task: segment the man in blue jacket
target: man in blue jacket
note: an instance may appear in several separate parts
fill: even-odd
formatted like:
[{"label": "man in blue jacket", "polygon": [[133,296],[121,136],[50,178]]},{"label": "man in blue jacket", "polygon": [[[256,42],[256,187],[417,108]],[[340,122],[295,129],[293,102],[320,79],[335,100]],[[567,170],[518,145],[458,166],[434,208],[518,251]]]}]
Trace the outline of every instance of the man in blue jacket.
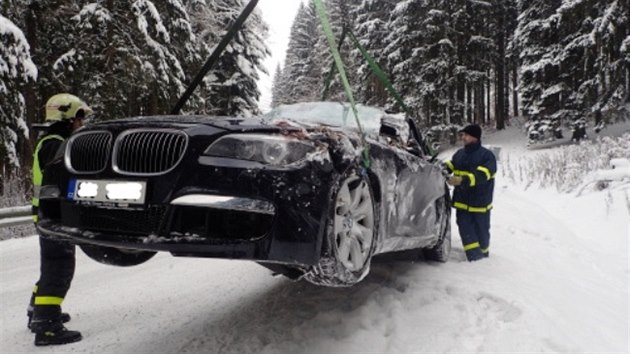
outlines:
[{"label": "man in blue jacket", "polygon": [[490,212],[492,208],[492,203],[496,170],[496,158],[491,151],[481,146],[481,128],[475,124],[471,124],[460,130],[460,139],[464,142],[464,147],[458,150],[450,161],[445,162],[447,169],[453,174],[447,181],[454,189],[452,202],[456,212],[457,223],[464,248],[468,261],[475,261],[489,256],[490,226]]}]

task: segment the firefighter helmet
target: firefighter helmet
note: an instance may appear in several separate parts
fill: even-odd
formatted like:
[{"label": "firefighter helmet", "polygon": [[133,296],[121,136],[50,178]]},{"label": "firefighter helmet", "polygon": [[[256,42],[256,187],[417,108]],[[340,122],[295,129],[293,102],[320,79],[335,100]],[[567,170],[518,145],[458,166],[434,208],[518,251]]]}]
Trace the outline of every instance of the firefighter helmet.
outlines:
[{"label": "firefighter helmet", "polygon": [[92,109],[78,97],[67,93],[63,93],[52,96],[47,102],[45,109],[46,111],[45,116],[45,120],[51,122],[74,119],[78,114],[84,117],[93,112]]}]

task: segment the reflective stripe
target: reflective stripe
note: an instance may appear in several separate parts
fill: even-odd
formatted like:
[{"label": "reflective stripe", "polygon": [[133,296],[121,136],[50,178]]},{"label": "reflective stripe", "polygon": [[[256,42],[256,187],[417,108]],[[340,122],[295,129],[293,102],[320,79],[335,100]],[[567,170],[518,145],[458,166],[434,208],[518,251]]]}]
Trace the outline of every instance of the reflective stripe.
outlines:
[{"label": "reflective stripe", "polygon": [[453,171],[455,170],[455,168],[451,160],[446,161],[445,163],[450,170]]},{"label": "reflective stripe", "polygon": [[493,178],[493,176],[491,174],[489,169],[485,167],[481,166],[478,166],[477,169],[478,170],[485,173],[487,180],[489,180]]},{"label": "reflective stripe", "polygon": [[483,213],[487,212],[493,208],[493,205],[491,204],[486,207],[472,207],[466,204],[458,202],[454,202],[453,205],[454,208],[463,210],[475,213]]},{"label": "reflective stripe", "polygon": [[37,296],[36,295],[34,304],[37,305],[61,305],[64,299],[60,297],[46,296]]},{"label": "reflective stripe", "polygon": [[468,177],[468,178],[470,182],[470,187],[474,187],[476,184],[476,179],[473,173],[467,171],[459,170],[454,170],[454,172],[453,172],[455,176],[463,176]]},{"label": "reflective stripe", "polygon": [[473,243],[469,243],[471,244],[464,245],[464,250],[467,251],[478,248],[480,248],[480,246],[479,242],[475,242]]},{"label": "reflective stripe", "polygon": [[489,249],[487,248],[483,249],[482,247],[481,252],[485,254],[489,253]]},{"label": "reflective stripe", "polygon": [[489,211],[492,207],[492,205],[488,205],[490,206],[484,208],[484,207],[479,208],[477,207],[468,207],[468,211],[472,213],[484,213]]},{"label": "reflective stripe", "polygon": [[465,172],[465,176],[467,176],[469,178],[470,182],[470,187],[474,187],[476,184],[476,179],[474,174],[469,172]]},{"label": "reflective stripe", "polygon": [[[39,159],[39,152],[42,147],[44,142],[51,139],[56,139],[61,141],[65,140],[61,135],[53,135],[55,134],[46,136],[40,140],[37,144],[34,154],[33,159],[33,165],[32,169],[33,175],[33,186],[34,194],[32,200],[32,206],[36,208],[39,207],[40,202],[39,200],[39,196],[43,179],[43,175],[40,164]],[[33,220],[36,224],[39,218],[35,213],[33,216]],[[36,209],[32,212],[36,213]]]}]

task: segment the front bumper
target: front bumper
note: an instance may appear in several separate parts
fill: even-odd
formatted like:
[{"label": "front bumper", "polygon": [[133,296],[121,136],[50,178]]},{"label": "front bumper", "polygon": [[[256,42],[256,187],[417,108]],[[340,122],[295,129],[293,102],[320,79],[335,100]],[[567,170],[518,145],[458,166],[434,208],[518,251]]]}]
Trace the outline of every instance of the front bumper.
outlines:
[{"label": "front bumper", "polygon": [[[321,247],[327,219],[331,189],[336,177],[331,168],[309,163],[298,169],[284,170],[237,168],[212,165],[212,161],[206,161],[182,172],[147,179],[147,202],[142,206],[124,206],[77,202],[66,197],[68,188],[60,183],[61,197],[56,200],[43,202],[41,219],[37,226],[43,236],[83,244],[150,251],[167,251],[176,256],[208,257],[250,260],[300,266],[316,265],[321,255]],[[112,175],[82,177],[80,178],[113,179]]]}]

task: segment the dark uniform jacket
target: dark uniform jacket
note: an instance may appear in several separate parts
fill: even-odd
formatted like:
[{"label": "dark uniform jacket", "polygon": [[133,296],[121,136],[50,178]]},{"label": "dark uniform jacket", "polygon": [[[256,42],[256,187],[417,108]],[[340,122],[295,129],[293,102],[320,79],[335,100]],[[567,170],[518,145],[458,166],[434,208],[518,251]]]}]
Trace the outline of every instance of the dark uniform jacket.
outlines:
[{"label": "dark uniform jacket", "polygon": [[454,175],[463,177],[462,185],[454,187],[452,202],[454,208],[474,212],[484,213],[489,211],[492,207],[494,184],[494,180],[496,172],[496,159],[493,153],[489,150],[481,146],[481,142],[473,144],[470,144],[457,151],[450,161],[445,162],[446,166]]},{"label": "dark uniform jacket", "polygon": [[[48,179],[44,171],[47,166],[53,159],[66,138],[70,137],[71,130],[67,122],[57,122],[52,125],[38,140],[34,154],[34,159],[33,170],[34,176],[33,180],[34,186],[34,195],[32,203],[33,209],[32,207],[33,221],[38,222],[39,196],[39,188],[42,185],[43,181]],[[39,179],[35,176],[39,174]]]}]

